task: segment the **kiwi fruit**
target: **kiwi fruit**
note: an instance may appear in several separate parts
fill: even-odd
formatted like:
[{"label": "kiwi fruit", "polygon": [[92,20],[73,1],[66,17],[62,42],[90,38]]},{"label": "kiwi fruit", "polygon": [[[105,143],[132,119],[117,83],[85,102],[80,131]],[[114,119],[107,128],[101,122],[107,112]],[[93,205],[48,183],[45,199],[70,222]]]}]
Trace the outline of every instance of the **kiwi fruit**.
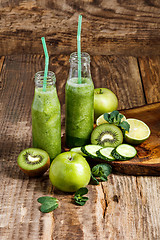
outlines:
[{"label": "kiwi fruit", "polygon": [[47,152],[41,149],[35,148],[30,148],[23,150],[19,155],[17,161],[17,163],[20,169],[26,174],[31,177],[34,177],[39,176],[46,172],[50,165],[50,160],[49,156]]},{"label": "kiwi fruit", "polygon": [[99,145],[103,147],[116,147],[122,143],[123,141],[123,135],[121,130],[116,125],[112,124],[105,123],[98,126],[94,129],[91,135],[91,143],[94,144]]}]

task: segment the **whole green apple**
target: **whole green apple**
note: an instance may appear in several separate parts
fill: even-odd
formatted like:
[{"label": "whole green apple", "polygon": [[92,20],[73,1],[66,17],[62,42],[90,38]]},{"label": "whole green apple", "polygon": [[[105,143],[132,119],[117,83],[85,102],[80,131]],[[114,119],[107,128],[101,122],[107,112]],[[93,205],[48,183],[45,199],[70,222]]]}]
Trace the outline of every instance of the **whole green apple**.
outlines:
[{"label": "whole green apple", "polygon": [[91,174],[90,166],[89,165],[85,158],[81,155],[77,153],[73,152],[65,152],[60,154],[52,161],[49,172],[49,177],[52,184],[58,189],[65,192],[74,192],[78,190],[79,188],[87,186],[90,180]]},{"label": "whole green apple", "polygon": [[108,112],[111,112],[117,109],[118,107],[118,100],[115,94],[110,90],[106,88],[95,88],[94,91],[94,116],[95,120],[101,115]]}]

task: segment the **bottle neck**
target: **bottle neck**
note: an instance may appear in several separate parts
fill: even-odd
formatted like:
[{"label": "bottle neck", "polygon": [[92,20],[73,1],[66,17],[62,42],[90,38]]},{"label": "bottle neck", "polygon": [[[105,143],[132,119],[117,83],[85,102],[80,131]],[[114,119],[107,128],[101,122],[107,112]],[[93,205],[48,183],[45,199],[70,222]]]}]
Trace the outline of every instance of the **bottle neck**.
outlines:
[{"label": "bottle neck", "polygon": [[[90,55],[88,53],[82,52],[81,55],[81,77],[84,78],[91,78],[90,67]],[[78,56],[77,52],[75,52],[70,55],[70,64],[69,79],[74,78],[78,78]]]},{"label": "bottle neck", "polygon": [[[46,82],[46,89],[48,88],[55,87],[56,79],[54,72],[50,71],[48,71],[47,76],[47,78],[45,82]],[[43,88],[44,78],[44,71],[40,71],[36,73],[35,76],[35,88]]]}]

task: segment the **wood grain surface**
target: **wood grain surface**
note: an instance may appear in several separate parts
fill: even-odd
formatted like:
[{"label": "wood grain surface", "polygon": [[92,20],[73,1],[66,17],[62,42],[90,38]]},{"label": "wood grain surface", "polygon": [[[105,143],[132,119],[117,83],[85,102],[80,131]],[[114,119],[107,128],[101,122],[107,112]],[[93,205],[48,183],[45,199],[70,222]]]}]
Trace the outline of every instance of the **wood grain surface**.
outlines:
[{"label": "wood grain surface", "polygon": [[[110,174],[107,181],[96,186],[91,184],[88,185],[88,195],[89,199],[85,206],[80,207],[73,204],[73,195],[63,193],[53,188],[48,177],[48,172],[39,178],[30,179],[21,172],[16,163],[17,157],[21,150],[30,146],[32,141],[31,130],[31,112],[30,110],[34,92],[34,83],[33,78],[35,73],[40,70],[44,69],[44,56],[40,55],[20,55],[18,56],[6,56],[0,58],[0,77],[1,81],[0,96],[0,158],[1,162],[0,169],[1,178],[0,189],[0,199],[1,203],[0,214],[0,234],[2,240],[11,239],[48,240],[52,239],[57,240],[61,239],[94,240],[112,239],[121,240],[139,239],[152,240],[159,240],[160,232],[160,215],[159,211],[160,207],[160,184],[159,177],[139,176],[129,176],[117,174]],[[140,72],[142,72],[141,66],[136,58],[132,57],[125,57],[112,56],[108,57],[92,56],[92,75],[94,83],[96,87],[107,87],[114,91],[118,96],[119,100],[119,110],[141,106],[147,103],[147,101],[156,102],[158,98],[155,98],[153,92],[147,97],[145,90],[150,84],[150,80],[156,79],[151,84],[157,86],[157,81],[155,75],[159,73],[158,67],[152,72],[153,76],[142,81]],[[55,71],[57,80],[57,89],[62,108],[62,127],[64,124],[64,87],[68,74],[69,66],[69,55],[60,55],[58,56],[51,56],[49,70]],[[59,207],[53,212],[46,214],[42,214],[39,210],[39,205],[37,198],[45,195],[57,197],[59,201]],[[153,65],[147,64],[148,58],[143,58],[149,69]],[[64,127],[62,128],[62,136],[64,133]],[[136,93],[138,90],[138,98]]]},{"label": "wood grain surface", "polygon": [[41,39],[42,35],[46,37],[49,54],[54,54],[69,53],[75,51],[76,47],[76,40],[78,16],[81,13],[83,17],[82,28],[82,49],[93,55],[113,55],[120,54],[140,56],[145,55],[155,55],[160,54],[160,2],[157,0],[138,0],[140,1],[130,0],[123,1],[115,0],[78,0],[62,0],[28,1],[18,0],[14,1],[8,0],[0,0],[0,55],[19,54],[27,53],[32,54],[43,54]]}]

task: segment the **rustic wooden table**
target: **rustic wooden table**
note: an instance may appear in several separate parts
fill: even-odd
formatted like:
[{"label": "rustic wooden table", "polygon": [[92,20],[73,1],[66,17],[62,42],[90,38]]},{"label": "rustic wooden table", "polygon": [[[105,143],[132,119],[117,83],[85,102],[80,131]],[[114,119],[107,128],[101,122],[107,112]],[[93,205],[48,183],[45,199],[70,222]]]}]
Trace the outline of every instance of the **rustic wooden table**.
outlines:
[{"label": "rustic wooden table", "polygon": [[[83,14],[82,31],[82,50],[88,52],[91,56],[91,68],[92,76],[95,87],[106,87],[111,89],[117,96],[119,100],[119,110],[129,109],[154,103],[160,102],[160,9],[159,0],[147,1],[142,0],[136,1],[93,1],[89,0],[71,1],[60,0],[56,1],[9,1],[1,0],[0,5],[0,137],[1,184],[0,199],[1,203],[0,210],[0,240],[7,240],[87,240],[160,240],[160,178],[156,176],[131,176],[114,173],[108,176],[108,181],[95,186],[89,183],[88,201],[84,207],[77,206],[72,202],[73,195],[60,192],[53,188],[48,177],[48,172],[41,178],[30,179],[21,172],[16,163],[17,157],[21,150],[32,146],[31,123],[31,107],[34,91],[34,74],[38,71],[44,69],[44,57],[40,37],[46,36],[47,44],[49,50],[50,60],[49,70],[54,71],[57,79],[57,89],[62,109],[62,137],[64,133],[64,122],[65,118],[64,111],[64,90],[69,68],[69,54],[76,50],[76,36],[78,15]],[[46,214],[40,213],[37,198],[44,195],[53,196],[59,199],[59,207],[53,212]]]},{"label": "rustic wooden table", "polygon": [[[23,174],[18,168],[16,162],[17,157],[21,150],[32,145],[31,126],[31,107],[34,91],[34,73],[44,68],[44,57],[33,55],[13,55],[0,58],[1,87],[0,102],[1,111],[0,118],[1,126],[0,131],[1,135],[0,142],[1,174],[1,218],[0,223],[1,235],[1,239],[59,239],[99,239],[159,239],[160,235],[160,181],[159,177],[151,176],[129,176],[118,174],[112,174],[108,177],[108,181],[97,186],[89,184],[88,191],[89,200],[84,207],[75,206],[72,201],[73,195],[63,193],[54,189],[49,180],[47,172],[42,178],[30,179]],[[119,100],[119,109],[130,108],[156,102],[160,100],[160,84],[159,80],[160,74],[159,68],[160,64],[160,57],[145,57],[141,58],[116,56],[91,56],[91,63],[92,75],[95,87],[102,87],[106,86],[115,92]],[[68,73],[69,65],[69,55],[61,55],[59,56],[51,56],[49,69],[56,73],[57,81],[57,89],[62,108],[62,136],[64,132],[64,88]],[[42,214],[39,210],[39,205],[37,198],[44,195],[54,196],[59,199],[60,205],[55,211],[47,214]]]}]

